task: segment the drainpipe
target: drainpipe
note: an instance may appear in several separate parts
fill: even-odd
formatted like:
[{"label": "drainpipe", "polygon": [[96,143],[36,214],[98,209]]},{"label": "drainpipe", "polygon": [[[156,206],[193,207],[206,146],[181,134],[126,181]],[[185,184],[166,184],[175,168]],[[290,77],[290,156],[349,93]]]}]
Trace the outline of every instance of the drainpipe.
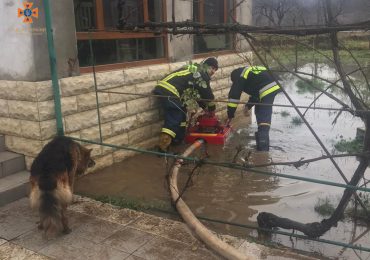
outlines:
[{"label": "drainpipe", "polygon": [[55,52],[53,36],[53,32],[51,24],[51,12],[50,7],[49,0],[43,0],[43,3],[45,15],[45,21],[47,37],[49,57],[51,75],[53,92],[54,98],[54,103],[56,120],[57,132],[58,136],[63,136],[64,134],[62,118],[61,103],[61,99],[59,89],[59,85],[57,71],[56,56]]}]

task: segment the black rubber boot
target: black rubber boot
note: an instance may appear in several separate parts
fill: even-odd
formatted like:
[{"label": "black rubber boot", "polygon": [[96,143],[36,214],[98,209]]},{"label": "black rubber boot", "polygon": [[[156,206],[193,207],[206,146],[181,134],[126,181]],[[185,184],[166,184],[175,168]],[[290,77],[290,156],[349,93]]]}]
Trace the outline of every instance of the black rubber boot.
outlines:
[{"label": "black rubber boot", "polygon": [[258,137],[258,132],[255,132],[256,145],[256,149],[259,150],[259,146]]},{"label": "black rubber boot", "polygon": [[257,150],[258,151],[269,151],[269,126],[259,126],[258,128],[258,132],[255,133],[256,138]]}]

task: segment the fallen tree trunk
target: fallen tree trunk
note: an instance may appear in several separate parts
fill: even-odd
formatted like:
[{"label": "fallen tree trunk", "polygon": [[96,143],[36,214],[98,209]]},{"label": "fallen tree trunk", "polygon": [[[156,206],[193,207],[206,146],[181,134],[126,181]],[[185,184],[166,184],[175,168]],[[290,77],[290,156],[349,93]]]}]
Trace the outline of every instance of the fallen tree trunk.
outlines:
[{"label": "fallen tree trunk", "polygon": [[275,215],[271,213],[265,212],[261,212],[257,217],[259,227],[269,229],[276,227],[287,229],[291,229],[300,231],[309,237],[312,238],[320,237],[322,235],[332,227],[326,223],[326,220],[319,222],[308,223],[306,224],[291,220],[287,218],[282,218]]}]

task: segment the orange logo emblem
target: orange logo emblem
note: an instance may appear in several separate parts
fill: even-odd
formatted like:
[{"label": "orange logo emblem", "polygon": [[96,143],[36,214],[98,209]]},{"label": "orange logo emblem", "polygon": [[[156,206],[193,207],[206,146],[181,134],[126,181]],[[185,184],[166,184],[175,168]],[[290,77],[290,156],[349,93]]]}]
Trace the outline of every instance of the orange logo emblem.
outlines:
[{"label": "orange logo emblem", "polygon": [[23,2],[24,9],[18,8],[18,17],[24,17],[23,22],[26,23],[30,24],[34,22],[33,21],[32,17],[37,18],[38,18],[38,8],[33,8],[32,10],[33,3],[31,2]]}]

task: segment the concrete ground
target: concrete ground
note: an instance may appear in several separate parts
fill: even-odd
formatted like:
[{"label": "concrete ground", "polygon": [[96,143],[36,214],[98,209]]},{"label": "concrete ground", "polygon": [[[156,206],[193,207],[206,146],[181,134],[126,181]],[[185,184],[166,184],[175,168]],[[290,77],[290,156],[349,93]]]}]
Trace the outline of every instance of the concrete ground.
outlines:
[{"label": "concrete ground", "polygon": [[[29,260],[54,259],[95,259],[99,260],[114,259],[138,260],[145,259],[224,259],[206,248],[204,244],[195,238],[185,224],[181,222],[170,220],[128,209],[122,209],[85,198],[78,197],[76,203],[69,207],[68,214],[72,231],[69,235],[61,235],[49,240],[43,239],[41,231],[37,229],[38,214],[30,210],[27,197],[0,208],[0,259],[25,259]],[[258,259],[312,259],[307,257],[294,254],[293,252],[267,248],[244,240],[223,235],[224,240],[243,251],[247,251]]]}]

